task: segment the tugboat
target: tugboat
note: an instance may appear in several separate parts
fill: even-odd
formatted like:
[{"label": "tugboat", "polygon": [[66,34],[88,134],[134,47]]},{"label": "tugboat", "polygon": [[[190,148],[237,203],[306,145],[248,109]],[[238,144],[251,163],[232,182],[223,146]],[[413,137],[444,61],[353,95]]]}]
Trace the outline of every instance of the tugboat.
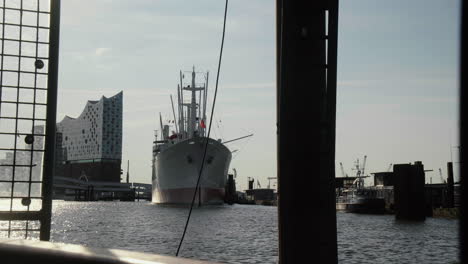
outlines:
[{"label": "tugboat", "polygon": [[365,155],[362,167],[359,164],[359,160],[356,161],[356,174],[355,179],[352,186],[339,192],[336,198],[336,210],[354,213],[385,214],[385,201],[383,197],[379,197],[377,191],[369,187],[364,187],[364,178],[368,177],[370,176],[364,176],[364,168],[366,160],[366,156]]}]

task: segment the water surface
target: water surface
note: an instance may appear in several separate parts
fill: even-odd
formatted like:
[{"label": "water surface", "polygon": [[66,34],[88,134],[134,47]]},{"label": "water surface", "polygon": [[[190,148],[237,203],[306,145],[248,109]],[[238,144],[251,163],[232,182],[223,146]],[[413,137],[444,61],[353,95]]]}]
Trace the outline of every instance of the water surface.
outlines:
[{"label": "water surface", "polygon": [[[145,202],[74,202],[54,201],[52,231],[52,241],[85,245],[89,246],[132,250],[158,254],[175,255],[188,213],[188,208],[164,207]],[[396,222],[393,215],[364,215],[344,213],[337,213],[339,263],[452,263],[457,261],[458,247],[457,236],[458,220],[453,220],[429,218],[421,223]],[[193,210],[191,221],[179,256],[229,263],[277,263],[278,253],[277,220],[277,207],[245,205],[199,207]]]}]

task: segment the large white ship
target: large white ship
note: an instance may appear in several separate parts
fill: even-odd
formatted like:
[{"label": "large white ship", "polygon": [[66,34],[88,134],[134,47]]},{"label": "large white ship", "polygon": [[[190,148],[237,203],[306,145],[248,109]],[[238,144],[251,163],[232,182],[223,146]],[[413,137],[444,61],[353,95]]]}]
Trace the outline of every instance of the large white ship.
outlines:
[{"label": "large white ship", "polygon": [[[231,151],[219,140],[215,140],[207,137],[206,117],[208,73],[196,73],[194,68],[190,73],[180,73],[180,84],[178,85],[176,110],[171,96],[172,109],[174,120],[168,124],[164,124],[160,115],[161,134],[157,135],[153,144],[152,197],[152,203],[169,204],[191,204],[194,195],[197,181],[202,164],[207,139],[208,141],[205,159],[195,202],[199,204],[220,204],[224,202],[225,190],[227,175],[232,156]],[[185,102],[183,97],[189,94],[189,103]],[[170,128],[176,129],[170,132]]]}]

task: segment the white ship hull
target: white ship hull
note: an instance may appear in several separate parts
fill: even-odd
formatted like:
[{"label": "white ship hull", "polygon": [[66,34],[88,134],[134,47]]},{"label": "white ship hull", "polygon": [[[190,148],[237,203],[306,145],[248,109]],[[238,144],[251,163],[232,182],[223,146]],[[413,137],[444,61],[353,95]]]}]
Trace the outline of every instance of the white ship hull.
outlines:
[{"label": "white ship hull", "polygon": [[[195,137],[170,145],[165,149],[156,154],[153,161],[152,190],[152,202],[160,204],[191,204],[203,157],[206,137]],[[225,186],[227,179],[227,175],[232,156],[230,150],[221,143],[209,138],[205,163],[200,181],[199,188],[200,192],[197,193],[195,202],[205,204],[220,204],[224,203]]]}]

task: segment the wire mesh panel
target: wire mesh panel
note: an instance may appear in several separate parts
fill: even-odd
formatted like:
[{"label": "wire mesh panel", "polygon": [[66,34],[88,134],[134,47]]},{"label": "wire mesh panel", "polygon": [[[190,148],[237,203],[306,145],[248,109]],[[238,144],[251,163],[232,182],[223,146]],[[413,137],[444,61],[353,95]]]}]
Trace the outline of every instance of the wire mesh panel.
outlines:
[{"label": "wire mesh panel", "polygon": [[39,238],[48,240],[50,229],[51,189],[53,171],[53,155],[55,128],[58,40],[58,20],[57,16],[59,1],[41,0],[0,0],[0,49],[1,53],[0,70],[0,238]]}]

